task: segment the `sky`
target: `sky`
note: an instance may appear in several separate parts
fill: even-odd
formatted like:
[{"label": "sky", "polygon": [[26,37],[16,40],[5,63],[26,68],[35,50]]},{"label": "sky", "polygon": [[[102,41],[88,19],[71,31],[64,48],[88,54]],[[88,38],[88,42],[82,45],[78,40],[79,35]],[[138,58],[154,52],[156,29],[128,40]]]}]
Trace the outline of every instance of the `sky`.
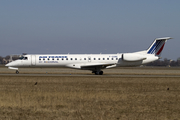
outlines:
[{"label": "sky", "polygon": [[130,0],[126,1],[120,0],[0,0],[0,56],[4,57],[7,55],[27,53],[30,54],[68,54],[66,53],[75,54],[111,54],[133,52],[147,49],[154,40],[155,38],[164,37],[170,37],[174,38],[166,42],[162,55],[162,59],[166,58],[176,60],[180,55],[180,39],[180,0]]}]

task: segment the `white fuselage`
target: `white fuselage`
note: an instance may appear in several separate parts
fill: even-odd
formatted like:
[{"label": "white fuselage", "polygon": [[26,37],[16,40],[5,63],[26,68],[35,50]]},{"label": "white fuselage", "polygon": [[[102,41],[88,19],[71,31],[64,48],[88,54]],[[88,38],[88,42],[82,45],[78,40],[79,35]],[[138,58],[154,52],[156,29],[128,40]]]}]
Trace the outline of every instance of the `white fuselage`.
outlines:
[{"label": "white fuselage", "polygon": [[84,70],[90,66],[95,66],[102,65],[106,66],[103,68],[109,68],[121,66],[137,66],[151,62],[157,60],[158,58],[153,55],[149,54],[150,55],[146,54],[146,59],[142,60],[134,61],[127,61],[123,60],[122,55],[123,54],[45,54],[40,55],[26,55],[23,57],[27,59],[17,60],[12,62],[8,64],[8,66],[13,67],[54,67],[67,67],[79,69],[83,69],[83,66],[85,66]]}]

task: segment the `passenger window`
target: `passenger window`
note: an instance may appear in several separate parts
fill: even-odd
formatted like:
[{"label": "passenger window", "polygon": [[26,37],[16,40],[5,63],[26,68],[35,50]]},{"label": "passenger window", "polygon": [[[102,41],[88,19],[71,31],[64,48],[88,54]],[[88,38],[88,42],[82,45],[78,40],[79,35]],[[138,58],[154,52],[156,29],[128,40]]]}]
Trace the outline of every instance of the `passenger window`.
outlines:
[{"label": "passenger window", "polygon": [[93,59],[96,60],[96,58]]},{"label": "passenger window", "polygon": [[54,59],[55,58],[51,59],[54,60]]},{"label": "passenger window", "polygon": [[105,60],[105,58],[102,59]]},{"label": "passenger window", "polygon": [[74,59],[77,60],[77,58]]},{"label": "passenger window", "polygon": [[39,60],[41,60],[40,58]]},{"label": "passenger window", "polygon": [[113,61],[113,58],[112,59]]},{"label": "passenger window", "polygon": [[106,59],[109,60],[109,58]]},{"label": "passenger window", "polygon": [[97,59],[100,60],[100,59],[101,58]]},{"label": "passenger window", "polygon": [[70,59],[73,60],[73,58]]},{"label": "passenger window", "polygon": [[49,61],[49,58],[48,59]]},{"label": "passenger window", "polygon": [[86,58],[83,59],[86,60]]},{"label": "passenger window", "polygon": [[43,60],[45,60],[44,58]]},{"label": "passenger window", "polygon": [[63,57],[62,60],[64,60]]},{"label": "passenger window", "polygon": [[68,58],[65,59],[68,60]]},{"label": "passenger window", "polygon": [[56,59],[59,60],[59,58]]},{"label": "passenger window", "polygon": [[26,57],[24,57],[24,60],[28,60],[28,58]]},{"label": "passenger window", "polygon": [[118,60],[118,58],[115,59]]}]

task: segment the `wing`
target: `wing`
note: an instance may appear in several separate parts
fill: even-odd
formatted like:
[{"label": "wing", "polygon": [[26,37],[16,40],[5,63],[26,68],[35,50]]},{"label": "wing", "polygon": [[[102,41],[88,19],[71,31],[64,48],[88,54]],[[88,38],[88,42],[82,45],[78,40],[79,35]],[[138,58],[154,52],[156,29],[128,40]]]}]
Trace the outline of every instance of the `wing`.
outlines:
[{"label": "wing", "polygon": [[87,70],[91,70],[102,69],[116,67],[116,64],[114,63],[87,63],[85,64],[71,64],[67,65],[67,67],[79,69]]},{"label": "wing", "polygon": [[[111,66],[114,66],[115,68],[116,64],[113,63],[113,64],[110,64],[110,63],[95,63],[95,64],[87,64],[87,65],[81,65],[81,69],[83,69],[83,70],[93,70],[98,68],[98,69],[104,69]],[[115,66],[114,66],[115,65]]]}]

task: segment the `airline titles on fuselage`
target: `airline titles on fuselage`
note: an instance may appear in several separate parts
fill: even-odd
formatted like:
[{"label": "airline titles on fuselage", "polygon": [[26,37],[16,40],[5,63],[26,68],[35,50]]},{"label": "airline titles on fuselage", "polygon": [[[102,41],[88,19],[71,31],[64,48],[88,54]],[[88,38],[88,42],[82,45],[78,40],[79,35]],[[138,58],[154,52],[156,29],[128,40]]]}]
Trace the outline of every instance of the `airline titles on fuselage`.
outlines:
[{"label": "airline titles on fuselage", "polygon": [[67,56],[39,56],[39,58],[67,58]]},{"label": "airline titles on fuselage", "polygon": [[[39,63],[59,63],[57,62],[59,61],[54,61],[54,57],[55,58],[58,60],[60,59],[58,58],[63,58],[61,59],[65,58],[68,59],[68,56],[39,56]],[[117,60],[118,56],[107,56],[110,58],[116,58]],[[49,61],[50,59],[50,57],[53,61]],[[47,61],[45,61],[45,59],[49,60]],[[41,59],[44,60],[44,61],[41,61]],[[76,60],[78,59],[76,58],[75,58]],[[105,60],[104,57],[103,60]]]},{"label": "airline titles on fuselage", "polygon": [[[49,58],[52,58],[52,59],[57,58],[67,58],[67,56],[39,56],[39,60],[41,60],[41,58],[44,60],[46,59],[44,58],[48,58],[48,59],[49,60]],[[44,61],[39,61],[39,63],[58,63],[58,61]]]}]

